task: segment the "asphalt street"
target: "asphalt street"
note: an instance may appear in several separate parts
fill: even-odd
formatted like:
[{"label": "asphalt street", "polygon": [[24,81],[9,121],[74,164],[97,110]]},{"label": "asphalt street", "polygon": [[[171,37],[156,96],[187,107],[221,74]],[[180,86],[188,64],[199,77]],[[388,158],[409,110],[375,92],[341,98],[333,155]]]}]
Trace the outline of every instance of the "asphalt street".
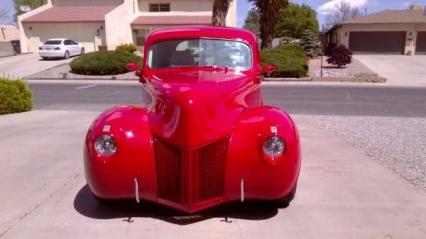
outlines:
[{"label": "asphalt street", "polygon": [[[263,85],[262,90],[266,104],[277,106],[283,108],[292,114],[327,115],[385,116],[410,117],[426,117],[426,88],[420,88],[353,86],[320,86],[298,85]],[[150,101],[150,97],[146,94],[141,86],[137,84],[126,85],[110,84],[48,84],[30,83],[29,85],[34,94],[35,109],[54,110],[100,111],[117,104],[130,104],[143,105]]]}]

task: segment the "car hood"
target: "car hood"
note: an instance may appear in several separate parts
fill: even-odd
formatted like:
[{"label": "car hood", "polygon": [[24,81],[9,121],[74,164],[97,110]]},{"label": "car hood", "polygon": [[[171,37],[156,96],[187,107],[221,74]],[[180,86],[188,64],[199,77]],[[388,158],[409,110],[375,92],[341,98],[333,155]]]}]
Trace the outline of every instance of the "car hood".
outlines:
[{"label": "car hood", "polygon": [[154,74],[146,79],[151,83],[146,84],[147,91],[153,96],[153,101],[149,108],[149,119],[151,130],[155,136],[170,143],[183,147],[192,148],[203,146],[230,134],[241,112],[247,107],[255,103],[247,100],[247,96],[254,92],[258,92],[259,86],[246,75],[242,73],[234,72],[172,71]]}]

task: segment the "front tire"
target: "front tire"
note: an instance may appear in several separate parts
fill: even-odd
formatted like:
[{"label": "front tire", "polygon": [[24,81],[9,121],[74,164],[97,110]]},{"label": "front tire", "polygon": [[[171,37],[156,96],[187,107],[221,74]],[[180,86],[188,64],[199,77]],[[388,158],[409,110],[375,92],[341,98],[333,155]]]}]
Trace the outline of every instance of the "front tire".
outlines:
[{"label": "front tire", "polygon": [[64,57],[65,59],[69,59],[70,58],[70,54],[69,51],[66,51]]}]

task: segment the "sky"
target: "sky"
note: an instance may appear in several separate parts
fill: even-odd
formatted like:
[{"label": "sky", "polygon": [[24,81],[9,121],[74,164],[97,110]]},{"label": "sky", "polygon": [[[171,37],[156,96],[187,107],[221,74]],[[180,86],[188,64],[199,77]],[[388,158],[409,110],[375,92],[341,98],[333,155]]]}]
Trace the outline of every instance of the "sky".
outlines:
[{"label": "sky", "polygon": [[[363,13],[366,8],[368,13],[378,12],[387,9],[406,9],[410,5],[414,3],[422,4],[426,4],[426,0],[293,0],[292,2],[299,4],[306,4],[312,7],[317,11],[319,20],[321,25],[324,23],[325,17],[326,14],[335,7],[336,3],[342,1],[350,2],[351,6],[361,8]],[[247,11],[251,8],[251,4],[246,0],[237,0],[238,6],[238,11],[237,15],[238,19],[238,26],[243,26]]]},{"label": "sky", "polygon": [[[292,0],[292,2],[300,4],[306,4],[317,10],[320,23],[323,24],[326,13],[334,8],[335,4],[340,1],[345,1],[350,2],[352,6],[361,8],[364,11],[366,8],[368,13],[372,13],[386,9],[406,9],[410,4],[415,3],[422,4],[426,4],[426,0]],[[242,26],[248,11],[251,7],[251,4],[246,0],[236,0],[238,9],[237,14],[238,22],[238,26]],[[13,0],[0,0],[0,6],[4,6],[9,10],[11,18],[7,23],[11,23],[14,14],[13,9]]]}]

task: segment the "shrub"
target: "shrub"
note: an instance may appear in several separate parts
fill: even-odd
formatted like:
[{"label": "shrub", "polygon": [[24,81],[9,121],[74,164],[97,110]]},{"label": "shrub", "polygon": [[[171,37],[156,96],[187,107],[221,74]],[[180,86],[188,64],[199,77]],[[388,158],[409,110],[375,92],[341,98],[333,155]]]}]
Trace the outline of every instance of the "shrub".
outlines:
[{"label": "shrub", "polygon": [[127,65],[129,63],[141,63],[141,57],[129,53],[117,51],[108,51],[106,52],[94,52],[86,54],[80,57],[75,59],[70,63],[71,71],[73,73],[87,75],[111,75],[122,74],[128,72]]},{"label": "shrub", "polygon": [[301,45],[304,49],[305,50],[305,54],[309,57],[318,57],[321,53],[321,42],[320,42],[318,34],[311,31],[311,30],[308,29],[304,31],[301,38]]},{"label": "shrub", "polygon": [[5,114],[23,112],[31,110],[32,106],[32,94],[25,82],[21,80],[12,80],[5,78],[0,78],[0,115]]},{"label": "shrub", "polygon": [[133,44],[122,44],[118,46],[117,46],[115,50],[116,51],[122,52],[133,53],[137,50],[137,46]]},{"label": "shrub", "polygon": [[327,61],[328,63],[339,67],[339,68],[346,65],[351,63],[352,61],[352,51],[349,49],[344,45],[340,44],[341,45],[332,44],[326,49],[325,53],[328,58]]},{"label": "shrub", "polygon": [[293,43],[293,38],[289,37],[282,37],[281,40],[281,44],[284,45],[288,45]]},{"label": "shrub", "polygon": [[307,76],[308,70],[308,62],[305,54],[304,49],[299,46],[295,45],[285,45],[275,48],[271,49],[262,51],[261,56],[262,63],[275,65],[277,67],[277,71],[271,74],[271,77],[303,77]]}]

